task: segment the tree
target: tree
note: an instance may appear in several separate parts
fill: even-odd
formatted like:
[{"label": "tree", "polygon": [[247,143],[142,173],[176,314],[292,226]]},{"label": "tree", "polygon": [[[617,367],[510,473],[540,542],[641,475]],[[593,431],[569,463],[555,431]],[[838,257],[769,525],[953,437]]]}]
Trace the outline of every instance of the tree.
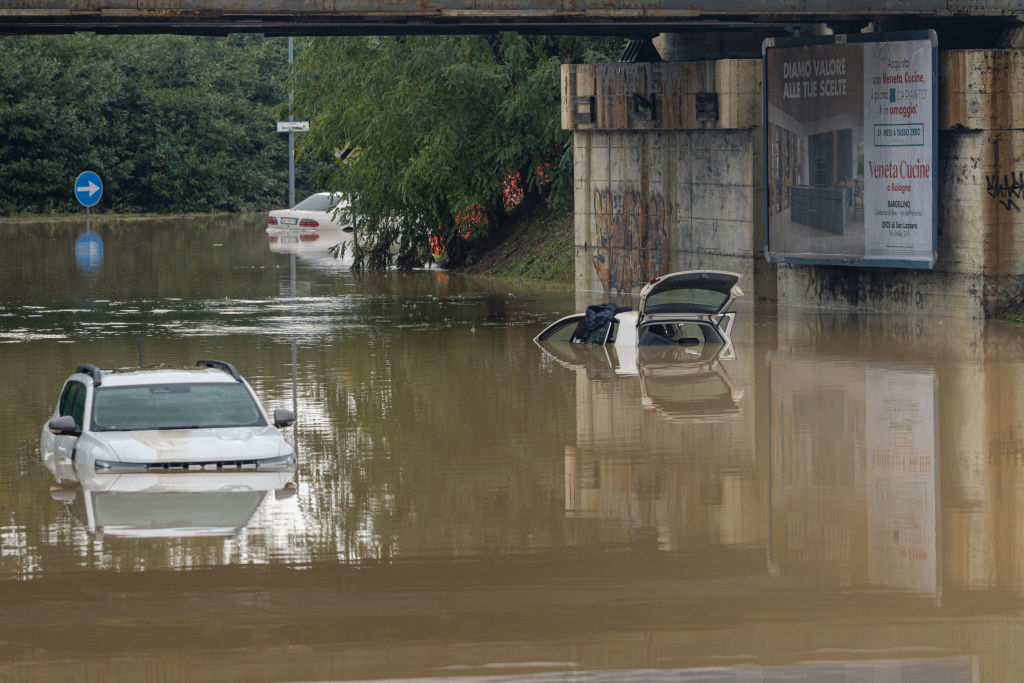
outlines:
[{"label": "tree", "polygon": [[501,34],[484,36],[317,38],[305,45],[292,73],[297,113],[313,122],[311,132],[302,138],[301,153],[334,160],[324,179],[327,186],[351,196],[358,218],[356,264],[378,268],[388,263],[396,249],[399,266],[422,264],[433,240],[444,247],[442,262],[455,266],[467,259],[473,244],[504,226],[510,206],[501,191],[510,178],[520,184],[523,206],[564,204],[571,196],[572,152],[569,132],[560,130],[560,64],[609,58],[618,40]]},{"label": "tree", "polygon": [[285,40],[240,35],[222,39],[179,36],[110,36],[77,34],[72,36],[0,37],[0,126],[5,132],[0,138],[0,213],[78,211],[70,186],[79,172],[89,169],[98,172],[105,183],[101,210],[164,212],[195,211],[236,211],[282,205],[287,194],[287,143],[274,127],[287,97],[283,81],[288,66]]}]

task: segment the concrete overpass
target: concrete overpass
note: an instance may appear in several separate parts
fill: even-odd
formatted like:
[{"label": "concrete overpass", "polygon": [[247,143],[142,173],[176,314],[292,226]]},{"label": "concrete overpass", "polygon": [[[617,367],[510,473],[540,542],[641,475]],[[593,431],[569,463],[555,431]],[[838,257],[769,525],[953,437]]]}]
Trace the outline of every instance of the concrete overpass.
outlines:
[{"label": "concrete overpass", "polygon": [[[754,301],[866,311],[986,317],[1024,301],[1024,87],[1024,0],[670,0],[0,0],[0,34],[143,33],[306,35],[380,35],[486,33],[508,30],[530,33],[628,36],[632,41],[618,64],[562,66],[562,127],[574,133],[576,287],[582,305],[598,296],[635,293],[648,277],[675,270],[710,268],[740,272]],[[906,270],[907,265],[792,258],[815,250],[830,228],[848,242],[863,233],[864,158],[859,123],[816,132],[804,121],[766,122],[765,82],[789,77],[767,69],[761,45],[794,44],[790,37],[834,36],[836,44],[865,42],[864,33],[922,32],[930,37],[935,96],[928,94],[931,121],[914,121],[906,130],[926,131],[934,157],[912,160],[935,180],[929,196],[938,198],[927,223],[888,221],[881,225],[894,237],[923,226],[934,234],[927,270]],[[781,258],[769,249],[772,220],[794,226],[792,235],[804,241]],[[897,88],[872,91],[896,103]],[[895,199],[886,214],[912,211]],[[837,118],[824,116],[813,125],[820,128]],[[917,97],[916,91],[901,88],[898,97]],[[894,68],[876,79],[902,77]],[[892,105],[890,114],[917,109]],[[818,218],[835,213],[828,226]]]},{"label": "concrete overpass", "polygon": [[250,32],[274,35],[364,35],[454,33],[486,33],[505,30],[536,33],[638,35],[693,31],[745,31],[754,27],[785,33],[801,32],[807,23],[830,22],[842,32],[882,18],[896,28],[932,28],[942,31],[942,26],[958,26],[950,35],[964,35],[962,20],[968,18],[987,35],[1018,23],[1024,15],[1024,0],[895,0],[891,2],[819,0],[0,0],[0,34],[68,33],[73,31],[216,34]]}]

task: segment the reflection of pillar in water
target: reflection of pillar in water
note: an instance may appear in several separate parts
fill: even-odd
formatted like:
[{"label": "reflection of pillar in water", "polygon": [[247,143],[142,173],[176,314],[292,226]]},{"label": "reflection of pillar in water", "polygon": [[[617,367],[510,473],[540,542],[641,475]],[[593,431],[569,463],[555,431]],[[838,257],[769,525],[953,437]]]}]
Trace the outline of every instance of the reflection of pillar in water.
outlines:
[{"label": "reflection of pillar in water", "polygon": [[601,462],[599,458],[580,453],[575,445],[566,445],[564,450],[565,474],[565,511],[568,516],[592,517],[597,516],[602,512],[601,503]]},{"label": "reflection of pillar in water", "polygon": [[636,513],[633,518],[640,524],[634,530],[634,535],[645,539],[658,538],[658,523],[657,504],[659,497],[659,481],[658,472],[655,465],[648,462],[631,468],[632,487],[635,498]]},{"label": "reflection of pillar in water", "polygon": [[995,547],[998,554],[998,579],[1001,584],[1009,584],[1019,591],[1024,589],[1024,525],[1021,506],[1024,499],[1024,421],[1021,417],[1022,395],[1021,382],[1024,378],[1024,366],[1018,363],[992,363],[987,373],[988,399],[988,430],[989,436],[987,460],[992,473],[993,486],[999,488],[994,497],[997,508],[992,516],[993,520],[998,520]]},{"label": "reflection of pillar in water", "polygon": [[580,509],[580,501],[579,478],[577,467],[578,456],[575,445],[565,445],[564,450],[564,489],[565,487],[564,500],[565,512],[568,514],[574,513]]},{"label": "reflection of pillar in water", "polygon": [[728,472],[722,474],[722,509],[720,515],[720,537],[723,544],[732,546],[763,547],[767,544],[765,525],[765,494],[764,483],[750,477],[742,477],[738,473]]},{"label": "reflection of pillar in water", "polygon": [[943,548],[945,573],[955,584],[966,587],[985,587],[994,585],[996,578],[995,549],[995,520],[991,494],[991,474],[986,453],[990,442],[987,426],[986,375],[982,365],[977,363],[962,363],[954,366],[942,376],[940,384],[942,393],[940,428],[940,442],[943,446],[946,494],[942,527],[949,530],[947,537],[949,541]]}]

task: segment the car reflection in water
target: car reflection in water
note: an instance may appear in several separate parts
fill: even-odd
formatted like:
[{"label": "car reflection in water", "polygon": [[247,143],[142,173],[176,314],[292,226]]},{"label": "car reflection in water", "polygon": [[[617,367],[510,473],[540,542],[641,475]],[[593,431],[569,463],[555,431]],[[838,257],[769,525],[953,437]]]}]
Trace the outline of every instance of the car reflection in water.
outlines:
[{"label": "car reflection in water", "polygon": [[350,242],[352,238],[351,233],[347,233],[337,228],[321,228],[317,230],[305,231],[281,228],[267,228],[268,242],[271,251],[276,253],[314,254],[319,255],[336,250]]},{"label": "car reflection in water", "polygon": [[65,503],[70,513],[99,541],[106,536],[133,538],[216,536],[232,537],[244,528],[270,492],[281,500],[295,494],[294,470],[254,472],[227,472],[215,471],[149,474],[145,473],[98,473],[89,468],[76,468],[71,460],[49,452],[42,459],[56,480],[50,490],[52,499]]},{"label": "car reflection in water", "polygon": [[721,361],[735,359],[735,352],[731,343],[721,344],[710,343],[691,346],[616,347],[607,345],[593,345],[538,341],[538,346],[562,365],[572,370],[584,370],[589,379],[609,379],[626,376],[639,376],[642,405],[670,420],[696,421],[707,420],[711,421],[738,413],[744,392],[732,382]]},{"label": "car reflection in water", "polygon": [[336,228],[321,228],[315,231],[298,231],[293,229],[275,228],[267,227],[268,247],[272,253],[293,254],[305,261],[315,265],[334,266],[341,264],[350,265],[352,254],[352,235]]}]

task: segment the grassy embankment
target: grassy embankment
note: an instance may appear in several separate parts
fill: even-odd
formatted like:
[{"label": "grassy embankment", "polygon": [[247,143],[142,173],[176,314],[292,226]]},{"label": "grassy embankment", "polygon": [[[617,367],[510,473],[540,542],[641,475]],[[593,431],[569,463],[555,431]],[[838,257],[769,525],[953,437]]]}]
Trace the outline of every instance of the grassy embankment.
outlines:
[{"label": "grassy embankment", "polygon": [[557,210],[547,210],[517,217],[507,237],[489,247],[485,253],[472,264],[463,268],[463,272],[505,278],[542,280],[571,284],[574,277],[574,240],[573,217],[571,211]]}]

